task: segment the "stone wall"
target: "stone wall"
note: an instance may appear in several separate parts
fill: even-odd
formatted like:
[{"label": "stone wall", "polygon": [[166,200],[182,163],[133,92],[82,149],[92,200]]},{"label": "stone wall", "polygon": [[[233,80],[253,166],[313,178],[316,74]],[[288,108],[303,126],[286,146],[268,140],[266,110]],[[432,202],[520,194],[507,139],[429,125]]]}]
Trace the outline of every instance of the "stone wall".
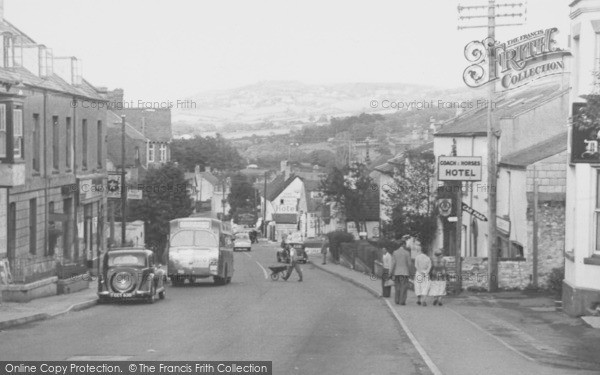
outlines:
[{"label": "stone wall", "polygon": [[[524,289],[530,283],[531,265],[527,261],[507,260],[502,260],[498,262],[499,289]],[[463,259],[462,264],[462,289],[488,289],[488,258],[468,257]],[[445,257],[450,275],[450,281],[456,281],[455,257]],[[449,285],[450,289],[453,286]]]}]

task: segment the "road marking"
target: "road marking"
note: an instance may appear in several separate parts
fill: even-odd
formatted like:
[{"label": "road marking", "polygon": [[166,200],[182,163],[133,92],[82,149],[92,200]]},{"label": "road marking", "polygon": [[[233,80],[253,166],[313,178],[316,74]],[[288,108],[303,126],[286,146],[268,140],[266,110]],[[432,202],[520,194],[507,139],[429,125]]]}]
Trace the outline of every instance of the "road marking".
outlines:
[{"label": "road marking", "polygon": [[447,307],[447,310],[451,311],[458,316],[482,332],[495,339],[508,349],[528,360],[537,363],[535,359],[524,354],[503,340],[496,336],[492,334],[474,322],[470,320],[458,312],[451,308]]},{"label": "road marking", "polygon": [[411,341],[414,346],[421,356],[431,371],[435,375],[442,375],[442,372],[437,367],[413,334],[410,330],[407,325],[387,298],[385,301],[388,306],[399,323]]},{"label": "road marking", "polygon": [[265,279],[268,279],[269,277],[268,271],[257,261],[255,261],[258,266],[262,269]]}]

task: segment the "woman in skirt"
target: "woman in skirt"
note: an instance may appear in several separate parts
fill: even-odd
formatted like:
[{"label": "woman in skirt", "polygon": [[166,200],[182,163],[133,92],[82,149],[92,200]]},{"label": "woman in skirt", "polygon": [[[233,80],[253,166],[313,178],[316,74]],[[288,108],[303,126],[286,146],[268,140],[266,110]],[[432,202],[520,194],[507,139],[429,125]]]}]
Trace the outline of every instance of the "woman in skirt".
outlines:
[{"label": "woman in skirt", "polygon": [[429,291],[429,295],[434,298],[433,305],[443,306],[442,298],[446,295],[447,271],[446,265],[446,261],[443,257],[443,252],[440,248],[434,252],[434,255],[432,261],[431,278],[431,282]]}]

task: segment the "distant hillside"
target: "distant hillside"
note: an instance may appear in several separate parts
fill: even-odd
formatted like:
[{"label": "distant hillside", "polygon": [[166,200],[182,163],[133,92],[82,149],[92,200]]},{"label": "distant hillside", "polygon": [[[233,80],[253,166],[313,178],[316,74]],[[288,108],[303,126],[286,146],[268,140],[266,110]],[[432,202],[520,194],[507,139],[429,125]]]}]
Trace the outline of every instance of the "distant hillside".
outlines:
[{"label": "distant hillside", "polygon": [[467,89],[441,90],[431,87],[398,83],[353,83],[331,84],[306,84],[290,81],[263,81],[255,84],[228,90],[202,92],[188,98],[197,105],[195,109],[178,110],[174,109],[173,114],[174,132],[179,133],[186,132],[193,128],[199,128],[203,130],[211,130],[225,126],[230,130],[237,124],[259,128],[266,123],[271,127],[287,127],[294,124],[318,121],[324,118],[349,116],[364,113],[394,113],[396,108],[383,109],[379,103],[378,108],[371,108],[371,100],[411,103],[412,102],[462,101],[471,99],[472,93]]}]

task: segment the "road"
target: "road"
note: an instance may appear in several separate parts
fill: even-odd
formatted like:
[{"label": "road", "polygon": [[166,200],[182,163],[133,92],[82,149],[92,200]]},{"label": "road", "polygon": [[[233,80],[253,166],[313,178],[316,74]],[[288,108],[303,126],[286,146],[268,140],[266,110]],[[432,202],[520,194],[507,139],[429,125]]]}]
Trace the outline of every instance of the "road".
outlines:
[{"label": "road", "polygon": [[258,244],[248,253],[235,253],[235,272],[231,285],[215,286],[209,281],[168,289],[167,298],[152,305],[137,303],[102,305],[54,319],[0,332],[0,357],[15,360],[118,359],[127,360],[273,360],[273,374],[428,374],[429,370],[387,308],[377,299],[365,291],[308,265],[303,265],[304,281],[299,283],[295,274],[287,281],[270,281],[263,269],[275,263],[276,245]]}]

